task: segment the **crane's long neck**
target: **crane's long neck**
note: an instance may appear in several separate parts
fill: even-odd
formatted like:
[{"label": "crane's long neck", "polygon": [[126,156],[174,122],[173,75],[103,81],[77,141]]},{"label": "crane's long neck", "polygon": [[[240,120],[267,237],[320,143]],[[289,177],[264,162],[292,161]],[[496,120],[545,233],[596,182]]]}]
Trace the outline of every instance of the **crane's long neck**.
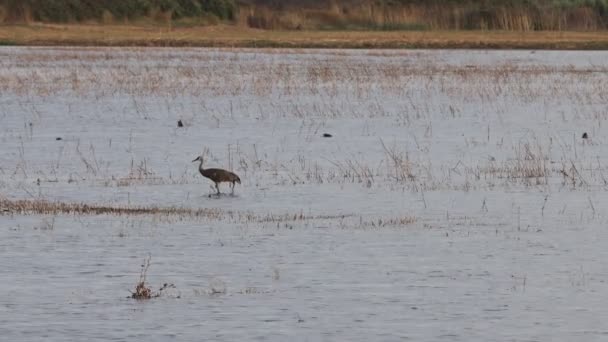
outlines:
[{"label": "crane's long neck", "polygon": [[199,171],[202,172],[204,171],[203,164],[203,160],[201,157],[199,167]]}]

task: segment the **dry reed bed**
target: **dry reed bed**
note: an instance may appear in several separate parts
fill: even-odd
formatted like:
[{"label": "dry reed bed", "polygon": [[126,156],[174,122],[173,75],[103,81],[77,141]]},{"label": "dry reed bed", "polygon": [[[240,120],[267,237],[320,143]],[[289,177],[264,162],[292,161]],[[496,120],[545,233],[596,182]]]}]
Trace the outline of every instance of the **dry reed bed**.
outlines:
[{"label": "dry reed bed", "polygon": [[[541,98],[581,98],[590,101],[604,101],[608,95],[601,90],[608,88],[607,68],[602,66],[586,67],[563,67],[514,65],[510,63],[487,66],[475,66],[439,65],[434,61],[408,54],[362,61],[355,56],[331,56],[320,60],[308,59],[298,63],[274,63],[271,54],[261,53],[252,55],[246,51],[218,52],[214,54],[188,53],[179,58],[169,52],[156,51],[151,53],[138,49],[113,54],[106,51],[86,50],[80,53],[67,52],[60,49],[50,53],[31,50],[19,55],[9,54],[0,60],[0,91],[22,95],[52,96],[68,92],[80,96],[91,96],[91,91],[98,98],[120,95],[134,97],[133,102],[138,103],[137,97],[158,96],[171,100],[184,95],[195,96],[225,96],[235,98],[241,95],[252,95],[260,97],[261,102],[270,101],[269,105],[296,117],[298,110],[284,111],[285,106],[298,105],[298,96],[305,94],[328,98],[319,104],[318,114],[337,116],[352,114],[341,108],[349,101],[362,101],[369,116],[380,115],[382,107],[373,106],[380,94],[413,99],[425,92],[438,92],[450,97],[458,104],[463,98],[486,102],[498,96],[516,100],[521,103],[530,103]],[[271,97],[293,97],[291,102],[272,101]],[[568,85],[575,81],[586,87],[583,92]],[[344,93],[343,103],[328,100]],[[159,65],[158,58],[172,62]]]},{"label": "dry reed bed", "polygon": [[231,26],[218,26],[168,29],[160,27],[147,27],[123,25],[55,25],[38,24],[34,25],[8,25],[0,26],[0,41],[17,45],[74,46],[170,46],[190,47],[194,46],[223,47],[344,48],[534,48],[557,49],[605,49],[608,45],[608,38],[602,31],[594,32],[559,32],[555,31],[533,32],[479,31],[306,31],[273,31],[250,29]]},{"label": "dry reed bed", "polygon": [[413,216],[405,216],[384,218],[364,219],[360,216],[355,221],[355,215],[306,215],[302,213],[293,213],[275,214],[271,213],[263,214],[257,214],[253,212],[243,212],[210,208],[161,207],[153,206],[140,207],[132,206],[114,206],[94,204],[57,202],[42,199],[30,200],[13,200],[2,198],[0,202],[0,214],[5,215],[86,215],[141,216],[149,215],[190,220],[221,221],[227,221],[233,223],[261,223],[282,224],[313,221],[339,221],[342,226],[345,219],[358,223],[358,227],[373,227],[402,226],[411,225],[417,221]]},{"label": "dry reed bed", "polygon": [[140,207],[110,206],[80,203],[70,203],[42,200],[44,199],[30,200],[18,200],[0,199],[0,208],[4,213],[13,214],[23,214],[21,215],[34,214],[55,215],[62,214],[85,215],[124,215],[128,216],[137,215],[156,215],[177,216],[193,218],[204,218],[214,220],[218,220],[224,217],[227,212],[217,209],[196,209],[172,207]]}]

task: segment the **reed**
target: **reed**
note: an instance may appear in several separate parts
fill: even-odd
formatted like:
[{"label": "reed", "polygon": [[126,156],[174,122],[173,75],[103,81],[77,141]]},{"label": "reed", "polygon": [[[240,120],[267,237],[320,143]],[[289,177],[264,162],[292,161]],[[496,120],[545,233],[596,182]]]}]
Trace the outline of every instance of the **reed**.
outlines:
[{"label": "reed", "polygon": [[432,0],[423,2],[417,1],[365,1],[355,3],[351,1],[307,1],[291,5],[273,6],[264,1],[241,5],[241,15],[247,19],[239,21],[251,27],[266,29],[304,29],[317,30],[321,29],[342,30],[346,29],[365,30],[494,30],[519,31],[558,30],[583,30],[592,31],[608,28],[608,1],[550,1],[546,0],[528,1],[519,0],[501,1],[471,1],[467,2]]},{"label": "reed", "polygon": [[288,1],[223,0],[105,0],[101,1],[75,0],[0,0],[0,22],[20,22],[75,23],[96,22],[101,23],[148,22],[169,27],[207,25],[225,21],[248,27],[275,30],[470,30],[536,31],[541,30],[577,30],[594,31],[608,28],[608,0],[583,1],[575,0],[515,0],[501,1],[495,0],[462,2],[458,1],[436,0],[422,1],[408,0],[353,1],[347,0],[334,0],[330,1],[312,0],[298,2]]}]

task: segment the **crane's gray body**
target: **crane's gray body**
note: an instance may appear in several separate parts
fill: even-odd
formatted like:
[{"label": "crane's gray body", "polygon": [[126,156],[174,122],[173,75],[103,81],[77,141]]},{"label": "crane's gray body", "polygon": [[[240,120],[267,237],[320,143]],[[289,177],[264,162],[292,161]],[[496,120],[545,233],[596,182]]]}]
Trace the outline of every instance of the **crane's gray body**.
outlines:
[{"label": "crane's gray body", "polygon": [[236,183],[241,184],[241,180],[235,173],[222,169],[217,168],[213,168],[203,169],[203,159],[200,155],[199,157],[192,161],[200,161],[199,167],[199,171],[201,175],[213,181],[215,185],[217,191],[217,195],[220,195],[219,187],[219,183],[224,182],[232,183],[231,188],[231,193],[234,193],[234,188]]}]

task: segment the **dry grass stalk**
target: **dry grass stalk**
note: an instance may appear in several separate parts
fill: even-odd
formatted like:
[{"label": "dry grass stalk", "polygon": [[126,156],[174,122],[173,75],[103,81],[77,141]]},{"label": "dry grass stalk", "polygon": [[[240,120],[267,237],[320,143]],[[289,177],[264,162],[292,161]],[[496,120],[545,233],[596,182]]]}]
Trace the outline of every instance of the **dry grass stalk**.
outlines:
[{"label": "dry grass stalk", "polygon": [[148,299],[152,298],[152,290],[146,284],[147,271],[148,271],[150,264],[151,256],[148,256],[144,261],[142,265],[142,269],[140,273],[140,277],[135,289],[131,296],[134,299],[142,300],[144,299]]},{"label": "dry grass stalk", "polygon": [[[151,255],[149,255],[143,262],[138,283],[136,285],[135,292],[131,292],[131,298],[139,300],[145,300],[160,297],[164,291],[171,288],[175,288],[175,285],[166,283],[157,291],[153,291],[150,287],[146,285],[147,272],[150,266]],[[177,298],[181,297],[178,294]]]},{"label": "dry grass stalk", "polygon": [[416,178],[412,170],[412,164],[409,159],[408,154],[397,150],[396,146],[387,147],[382,139],[380,139],[383,149],[388,157],[394,173],[394,177],[397,182],[415,181]]}]

